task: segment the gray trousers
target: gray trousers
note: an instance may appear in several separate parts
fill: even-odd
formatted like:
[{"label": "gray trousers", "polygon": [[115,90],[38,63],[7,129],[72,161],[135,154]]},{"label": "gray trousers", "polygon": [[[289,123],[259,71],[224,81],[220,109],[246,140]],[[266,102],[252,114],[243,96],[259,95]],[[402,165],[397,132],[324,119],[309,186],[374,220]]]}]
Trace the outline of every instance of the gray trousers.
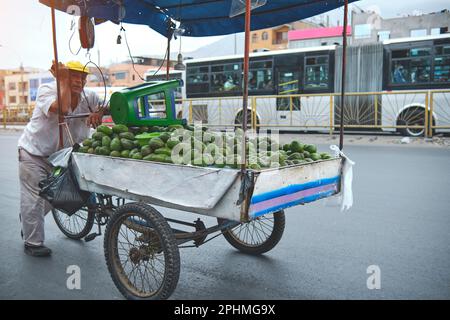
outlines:
[{"label": "gray trousers", "polygon": [[44,220],[45,216],[52,208],[48,202],[39,196],[40,189],[38,185],[40,181],[46,178],[52,167],[45,157],[33,156],[23,149],[19,147],[19,168],[20,190],[20,217],[22,225],[22,237],[26,244],[38,245],[42,245],[45,239],[44,224]]}]

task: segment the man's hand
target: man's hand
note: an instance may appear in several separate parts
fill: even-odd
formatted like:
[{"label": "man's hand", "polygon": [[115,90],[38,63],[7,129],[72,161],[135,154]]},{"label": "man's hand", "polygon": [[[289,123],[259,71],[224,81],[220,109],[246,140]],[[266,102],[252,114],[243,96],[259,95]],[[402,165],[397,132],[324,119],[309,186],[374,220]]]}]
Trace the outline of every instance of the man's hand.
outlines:
[{"label": "man's hand", "polygon": [[97,111],[99,112],[91,113],[89,116],[87,120],[87,124],[92,127],[95,128],[102,124],[103,112],[101,111]]},{"label": "man's hand", "polygon": [[[70,72],[68,68],[63,64],[60,62],[59,61],[58,68],[58,74],[60,82],[63,85],[67,85],[67,87],[70,83]],[[56,66],[55,61],[52,61],[52,65],[49,71],[50,71],[55,78],[56,78]]]}]

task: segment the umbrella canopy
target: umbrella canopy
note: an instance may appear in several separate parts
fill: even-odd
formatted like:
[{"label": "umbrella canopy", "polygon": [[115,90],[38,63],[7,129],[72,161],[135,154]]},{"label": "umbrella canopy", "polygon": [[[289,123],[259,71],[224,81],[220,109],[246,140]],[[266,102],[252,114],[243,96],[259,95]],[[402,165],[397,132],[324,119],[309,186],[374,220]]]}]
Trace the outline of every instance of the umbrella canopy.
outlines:
[{"label": "umbrella canopy", "polygon": [[[224,35],[245,31],[245,16],[241,15],[230,17],[233,2],[246,2],[242,0],[88,0],[39,0],[49,7],[53,1],[55,9],[69,13],[73,13],[94,18],[126,23],[147,25],[164,36],[168,36],[168,21],[173,20],[179,22],[185,31],[184,35],[194,37]],[[257,8],[252,11],[251,30],[255,30],[272,27],[306,18],[329,11],[344,5],[344,0],[267,0],[266,4]],[[357,0],[349,0],[350,3]]]}]

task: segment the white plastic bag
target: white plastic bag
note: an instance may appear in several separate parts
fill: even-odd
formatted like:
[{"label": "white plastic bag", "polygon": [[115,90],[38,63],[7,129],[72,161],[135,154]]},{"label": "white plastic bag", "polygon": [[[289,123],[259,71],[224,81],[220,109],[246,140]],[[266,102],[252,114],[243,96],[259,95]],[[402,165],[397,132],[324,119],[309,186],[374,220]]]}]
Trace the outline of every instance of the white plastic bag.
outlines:
[{"label": "white plastic bag", "polygon": [[58,151],[49,156],[48,161],[55,167],[59,167],[66,168],[68,165],[73,149],[72,147],[68,147],[70,148],[65,148]]},{"label": "white plastic bag", "polygon": [[340,201],[341,211],[349,210],[352,207],[353,203],[352,182],[353,178],[353,167],[356,163],[350,159],[340,150],[338,146],[334,145],[330,145],[330,149],[335,152],[335,156],[342,156],[344,160],[342,172],[341,187],[341,191],[338,197],[339,203]]}]

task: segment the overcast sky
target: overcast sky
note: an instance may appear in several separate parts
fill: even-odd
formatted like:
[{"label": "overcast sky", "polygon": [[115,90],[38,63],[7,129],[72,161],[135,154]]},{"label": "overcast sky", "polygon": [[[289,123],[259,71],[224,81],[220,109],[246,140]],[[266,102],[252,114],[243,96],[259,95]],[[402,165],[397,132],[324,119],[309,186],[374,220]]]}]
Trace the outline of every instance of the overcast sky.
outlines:
[{"label": "overcast sky", "polygon": [[[22,61],[25,66],[47,69],[53,56],[50,9],[35,0],[22,0],[18,1],[0,0],[0,69],[18,67]],[[411,14],[416,10],[424,13],[435,12],[450,7],[448,0],[381,0],[377,1],[363,0],[356,3],[360,8],[364,9],[377,7],[383,18],[390,18],[401,14]],[[125,45],[116,45],[116,39],[120,28],[116,25],[108,22],[96,27],[96,45],[92,50],[91,57],[93,61],[98,62],[98,52],[100,52],[100,61],[102,65],[124,60],[129,56]],[[125,25],[132,54],[156,55],[160,56],[164,55],[166,44],[165,38],[145,26]],[[65,61],[76,59],[83,62],[87,61],[86,50],[82,51],[75,57],[69,49],[70,28],[72,20],[71,16],[63,13],[57,13],[58,39],[58,45],[60,60]],[[182,52],[192,51],[206,44],[215,41],[221,37],[187,38],[182,39]],[[330,12],[331,21],[335,23],[338,18],[342,22],[342,16],[343,8]],[[72,41],[72,51],[76,52],[79,47],[78,35],[76,33]],[[173,41],[171,50],[178,50],[180,41]]]}]

